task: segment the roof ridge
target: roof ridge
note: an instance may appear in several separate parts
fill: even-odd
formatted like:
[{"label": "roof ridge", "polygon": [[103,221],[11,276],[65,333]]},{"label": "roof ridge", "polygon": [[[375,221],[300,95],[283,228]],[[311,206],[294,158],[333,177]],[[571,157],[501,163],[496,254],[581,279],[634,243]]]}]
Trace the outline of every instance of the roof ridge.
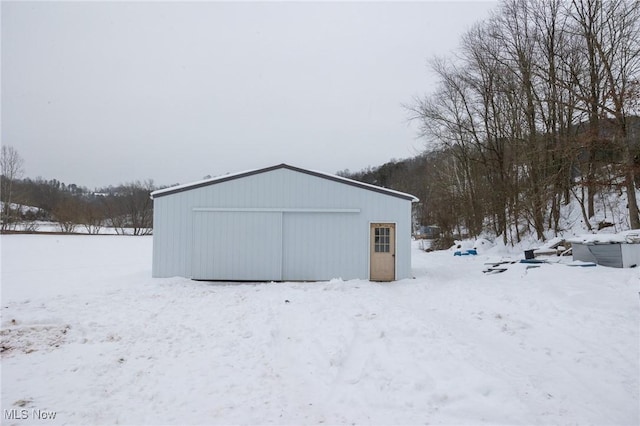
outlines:
[{"label": "roof ridge", "polygon": [[406,199],[417,203],[418,198],[410,194],[362,182],[336,175],[323,172],[305,169],[285,163],[281,163],[276,165],[263,168],[228,174],[174,186],[154,191],[150,194],[152,198],[156,198],[220,183],[284,168],[290,170],[326,179],[345,184],[350,185],[396,197]]}]

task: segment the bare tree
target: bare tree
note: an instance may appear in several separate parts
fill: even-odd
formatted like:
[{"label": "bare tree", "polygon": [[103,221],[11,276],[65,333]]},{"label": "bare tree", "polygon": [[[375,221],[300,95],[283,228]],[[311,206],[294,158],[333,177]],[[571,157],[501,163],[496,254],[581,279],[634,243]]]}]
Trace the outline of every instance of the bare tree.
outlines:
[{"label": "bare tree", "polygon": [[629,139],[628,114],[632,99],[633,85],[640,75],[640,2],[628,2],[619,0],[606,3],[606,37],[605,42],[596,44],[597,51],[601,58],[605,72],[607,87],[608,101],[602,106],[604,110],[615,118],[616,126],[616,137],[623,154],[624,181],[625,183],[631,228],[635,229],[640,228],[640,217],[636,197],[634,158],[631,152],[631,143]]},{"label": "bare tree", "polygon": [[12,204],[14,201],[13,187],[15,181],[21,177],[23,173],[23,167],[24,161],[18,153],[16,149],[11,146],[3,145],[1,149],[0,162],[2,202],[2,211],[1,230],[4,231],[13,228],[18,218],[19,210],[16,214],[16,209],[13,209]]},{"label": "bare tree", "polygon": [[[638,112],[640,61],[640,3],[621,0],[573,0],[569,3],[558,0],[505,0],[488,20],[476,25],[463,36],[460,49],[453,60],[433,60],[433,69],[441,82],[430,96],[418,100],[411,109],[413,118],[420,121],[422,136],[429,138],[429,147],[455,159],[448,175],[439,175],[443,185],[454,187],[450,192],[463,215],[460,220],[473,233],[488,225],[506,241],[519,241],[521,232],[534,231],[539,239],[544,239],[547,228],[560,233],[560,207],[568,203],[572,193],[579,200],[588,228],[595,211],[594,199],[599,190],[624,186],[628,197],[631,227],[640,227],[640,219],[635,198],[636,171],[640,148],[629,130],[630,111]],[[574,187],[575,176],[580,179],[579,188]]]},{"label": "bare tree", "polygon": [[148,180],[143,182],[137,182],[127,185],[126,198],[125,196],[127,216],[134,235],[149,235],[152,233],[153,209],[153,203],[150,197],[150,193],[154,190],[153,180]]},{"label": "bare tree", "polygon": [[550,196],[551,204],[549,211],[548,225],[557,235],[560,231],[561,206],[569,204],[571,198],[572,178],[571,174],[574,160],[578,154],[572,134],[573,123],[576,118],[576,100],[572,90],[568,90],[562,81],[569,81],[569,70],[576,68],[575,64],[581,61],[570,47],[571,34],[569,33],[568,18],[564,12],[562,0],[536,0],[531,2],[531,12],[535,35],[534,39],[535,43],[533,71],[536,80],[537,92],[536,100],[540,118],[541,131],[546,139],[546,150],[548,154],[549,178],[553,180]]},{"label": "bare tree", "polygon": [[104,207],[99,199],[95,200],[83,200],[80,207],[80,215],[81,223],[89,234],[99,234],[104,225],[105,219]]},{"label": "bare tree", "polygon": [[80,214],[80,206],[78,200],[69,195],[59,201],[53,210],[54,217],[57,222],[61,232],[66,233],[73,233],[77,225],[81,221]]},{"label": "bare tree", "polygon": [[114,194],[107,197],[104,202],[105,210],[108,220],[115,229],[117,233],[122,234],[130,232],[134,235],[150,235],[152,232],[153,204],[149,194],[154,190],[153,180],[148,180],[144,182],[134,182],[119,186]]}]

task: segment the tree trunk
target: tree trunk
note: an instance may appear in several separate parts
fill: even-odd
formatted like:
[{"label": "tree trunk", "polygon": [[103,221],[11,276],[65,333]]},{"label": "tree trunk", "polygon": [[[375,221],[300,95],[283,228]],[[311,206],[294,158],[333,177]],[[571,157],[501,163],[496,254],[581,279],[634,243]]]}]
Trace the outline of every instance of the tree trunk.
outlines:
[{"label": "tree trunk", "polygon": [[629,217],[629,221],[631,229],[640,229],[640,217],[637,204],[635,182],[634,163],[633,158],[630,152],[629,142],[627,138],[624,138],[623,146],[624,145],[623,151],[625,172],[625,183],[627,195]]}]

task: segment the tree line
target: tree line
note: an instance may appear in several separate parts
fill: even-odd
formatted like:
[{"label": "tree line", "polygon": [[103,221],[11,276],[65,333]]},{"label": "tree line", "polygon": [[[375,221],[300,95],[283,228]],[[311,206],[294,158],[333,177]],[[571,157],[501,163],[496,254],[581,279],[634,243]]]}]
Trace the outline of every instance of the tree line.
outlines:
[{"label": "tree line", "polygon": [[132,182],[98,189],[91,191],[85,187],[74,184],[67,185],[55,179],[47,180],[40,178],[22,178],[24,161],[12,146],[3,146],[0,159],[1,173],[0,179],[2,212],[0,230],[4,232],[18,230],[35,231],[39,220],[57,222],[60,232],[71,233],[80,230],[90,234],[98,234],[106,227],[111,227],[119,234],[148,235],[152,232],[153,207],[150,192],[156,189],[152,180]]},{"label": "tree line", "polygon": [[490,18],[475,25],[463,36],[456,56],[432,59],[431,68],[438,78],[437,89],[407,106],[427,143],[428,182],[424,181],[431,217],[445,229],[464,228],[473,236],[488,230],[502,237],[505,243],[519,241],[524,234],[531,232],[543,241],[547,229],[560,232],[560,209],[573,198],[578,200],[586,227],[592,230],[596,195],[615,187],[627,196],[630,228],[640,228],[636,189],[640,158],[640,2],[621,0],[508,0],[501,2]]},{"label": "tree line", "polygon": [[[544,241],[547,231],[561,233],[561,208],[575,199],[580,207],[584,223],[588,230],[599,228],[594,222],[596,197],[616,191],[626,196],[630,228],[640,228],[636,189],[640,181],[640,2],[629,0],[503,0],[488,19],[478,23],[464,34],[455,55],[431,59],[430,66],[439,81],[432,92],[405,106],[411,119],[418,123],[427,148],[420,156],[353,173],[344,170],[338,174],[417,195],[421,200],[415,218],[424,225],[438,225],[446,235],[466,234],[472,237],[488,233],[501,237],[505,243],[516,243],[529,233]],[[152,203],[148,195],[153,188],[153,182],[137,182],[92,192],[54,181],[20,179],[13,167],[5,167],[3,158],[2,179],[3,227],[11,225],[14,203],[39,206],[64,227],[64,223],[81,223],[90,231],[102,226],[131,227],[138,233],[150,232]]]}]

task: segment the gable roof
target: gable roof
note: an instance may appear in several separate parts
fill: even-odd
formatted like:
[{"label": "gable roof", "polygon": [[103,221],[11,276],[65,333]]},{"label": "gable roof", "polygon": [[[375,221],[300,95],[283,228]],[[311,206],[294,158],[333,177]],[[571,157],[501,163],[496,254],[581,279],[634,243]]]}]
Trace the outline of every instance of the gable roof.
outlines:
[{"label": "gable roof", "polygon": [[334,175],[316,171],[308,170],[284,164],[232,174],[217,177],[171,187],[154,191],[151,194],[151,199],[204,187],[220,183],[281,169],[285,169],[341,183],[376,192],[408,200],[415,202],[419,201],[417,197],[409,194],[377,186]]}]

